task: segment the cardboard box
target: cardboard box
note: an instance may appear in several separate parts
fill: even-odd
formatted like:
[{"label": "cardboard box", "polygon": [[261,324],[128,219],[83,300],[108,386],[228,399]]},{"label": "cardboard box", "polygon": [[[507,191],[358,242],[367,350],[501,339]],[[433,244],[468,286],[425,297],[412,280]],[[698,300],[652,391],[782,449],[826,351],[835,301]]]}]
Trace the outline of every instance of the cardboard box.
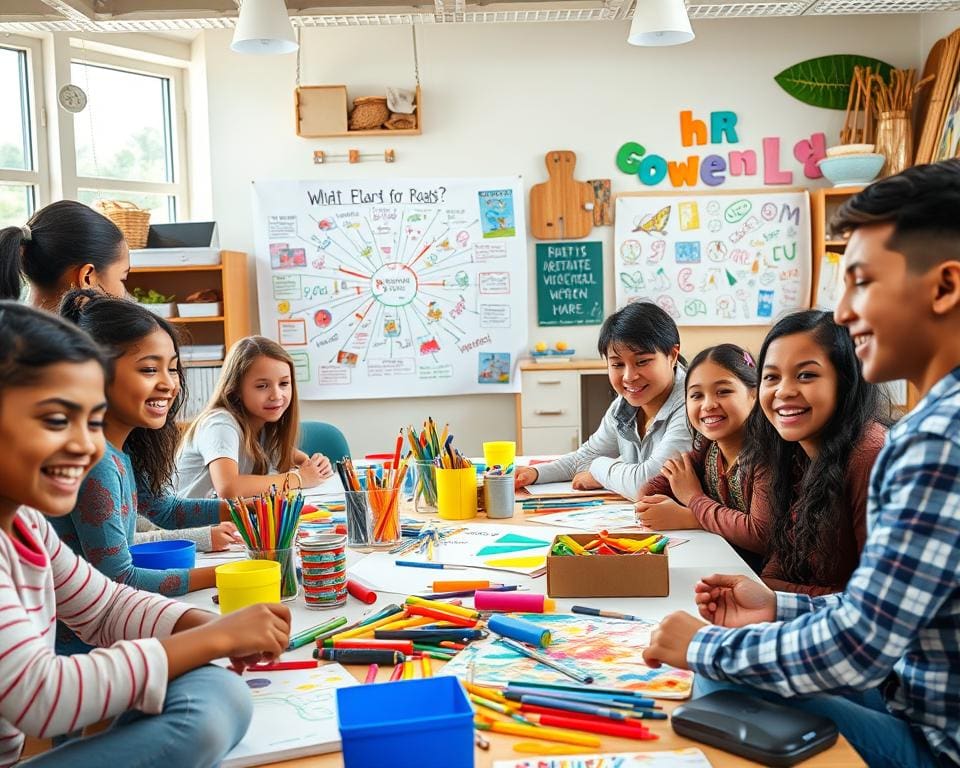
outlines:
[{"label": "cardboard box", "polygon": [[[669,569],[668,550],[660,554],[600,555],[592,556],[547,556],[547,594],[551,597],[663,597],[669,595]],[[583,545],[597,538],[596,534],[585,533],[579,534],[566,534],[576,542]],[[626,533],[616,532],[613,537],[639,540],[649,537],[650,533]]]}]

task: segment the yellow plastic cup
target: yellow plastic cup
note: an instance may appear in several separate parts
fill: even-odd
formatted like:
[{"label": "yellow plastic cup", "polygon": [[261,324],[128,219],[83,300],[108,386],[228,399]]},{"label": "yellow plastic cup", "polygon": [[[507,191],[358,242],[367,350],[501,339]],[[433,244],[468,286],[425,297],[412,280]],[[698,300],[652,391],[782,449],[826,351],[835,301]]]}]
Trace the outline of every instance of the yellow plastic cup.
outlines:
[{"label": "yellow plastic cup", "polygon": [[281,568],[279,562],[264,560],[245,560],[218,566],[215,570],[216,584],[218,588],[220,612],[224,615],[250,605],[261,603],[280,603]]},{"label": "yellow plastic cup", "polygon": [[440,518],[450,520],[462,520],[476,517],[478,508],[477,501],[477,476],[475,467],[471,466],[460,469],[453,469],[441,468],[436,469],[436,477],[438,504],[438,514]]},{"label": "yellow plastic cup", "polygon": [[516,443],[513,441],[494,441],[482,443],[485,464],[488,469],[498,464],[504,470],[514,463],[516,455]]}]

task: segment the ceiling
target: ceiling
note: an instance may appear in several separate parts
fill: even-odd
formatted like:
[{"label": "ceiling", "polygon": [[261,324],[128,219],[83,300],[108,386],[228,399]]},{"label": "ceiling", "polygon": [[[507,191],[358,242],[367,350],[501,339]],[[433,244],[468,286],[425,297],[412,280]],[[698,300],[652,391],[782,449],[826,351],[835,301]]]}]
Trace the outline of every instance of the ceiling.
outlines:
[{"label": "ceiling", "polygon": [[[622,20],[632,17],[635,2],[643,3],[648,0],[410,0],[406,4],[401,0],[285,0],[295,26],[316,27],[409,24]],[[239,0],[1,0],[0,5],[0,31],[18,32],[65,31],[110,32],[161,32],[229,28],[235,25]],[[751,2],[736,0],[686,0],[690,17],[696,19],[939,12],[960,10],[960,0],[755,0]]]}]

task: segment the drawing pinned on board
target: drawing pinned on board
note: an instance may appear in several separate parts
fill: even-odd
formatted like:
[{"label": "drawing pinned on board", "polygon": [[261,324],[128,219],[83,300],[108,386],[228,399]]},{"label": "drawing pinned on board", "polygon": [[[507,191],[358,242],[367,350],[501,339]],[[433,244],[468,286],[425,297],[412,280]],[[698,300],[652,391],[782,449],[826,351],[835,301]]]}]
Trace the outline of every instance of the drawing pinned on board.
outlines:
[{"label": "drawing pinned on board", "polygon": [[632,231],[635,232],[643,232],[649,235],[654,233],[663,235],[669,220],[671,207],[667,206],[653,214],[641,218],[639,222]]}]

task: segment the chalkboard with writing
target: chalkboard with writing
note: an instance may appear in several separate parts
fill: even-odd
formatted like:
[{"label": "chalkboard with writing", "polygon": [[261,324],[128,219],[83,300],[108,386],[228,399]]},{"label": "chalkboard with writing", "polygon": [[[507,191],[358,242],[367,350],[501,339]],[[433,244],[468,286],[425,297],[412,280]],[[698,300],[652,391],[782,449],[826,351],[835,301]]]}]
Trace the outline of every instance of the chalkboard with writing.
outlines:
[{"label": "chalkboard with writing", "polygon": [[536,247],[537,273],[538,321],[540,326],[595,325],[602,323],[603,314],[602,242],[571,242],[538,243]]}]

